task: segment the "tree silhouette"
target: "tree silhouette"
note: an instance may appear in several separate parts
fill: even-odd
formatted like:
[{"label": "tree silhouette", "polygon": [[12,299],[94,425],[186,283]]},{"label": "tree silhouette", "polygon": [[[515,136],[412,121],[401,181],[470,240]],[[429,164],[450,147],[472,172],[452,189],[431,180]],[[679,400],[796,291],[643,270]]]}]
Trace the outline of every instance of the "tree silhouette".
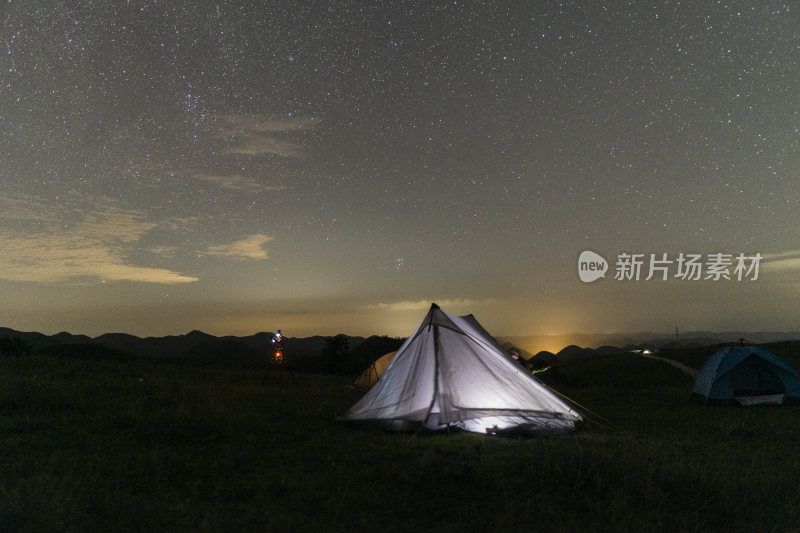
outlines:
[{"label": "tree silhouette", "polygon": [[340,372],[345,369],[349,353],[349,340],[347,336],[343,334],[339,334],[325,339],[325,345],[323,349],[323,355],[327,360],[327,367],[330,372]]}]

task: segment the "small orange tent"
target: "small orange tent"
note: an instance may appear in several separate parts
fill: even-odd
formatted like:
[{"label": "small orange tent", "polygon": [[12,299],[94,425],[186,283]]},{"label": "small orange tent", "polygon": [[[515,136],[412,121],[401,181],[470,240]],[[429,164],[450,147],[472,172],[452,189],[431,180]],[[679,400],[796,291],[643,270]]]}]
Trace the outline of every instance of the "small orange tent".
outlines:
[{"label": "small orange tent", "polygon": [[393,351],[382,356],[370,365],[358,378],[355,382],[355,386],[368,389],[375,385],[378,380],[389,365],[397,352]]}]

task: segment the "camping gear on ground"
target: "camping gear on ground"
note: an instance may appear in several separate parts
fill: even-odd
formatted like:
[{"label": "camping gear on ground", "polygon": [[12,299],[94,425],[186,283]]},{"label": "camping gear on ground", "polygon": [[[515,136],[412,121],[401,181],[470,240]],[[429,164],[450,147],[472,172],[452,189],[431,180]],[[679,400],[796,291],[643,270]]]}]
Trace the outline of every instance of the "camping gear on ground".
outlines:
[{"label": "camping gear on ground", "polygon": [[355,424],[397,430],[458,428],[475,432],[496,434],[511,433],[565,433],[573,430],[576,421],[582,420],[582,416],[510,357],[473,318],[452,316],[433,304],[422,323],[397,351],[389,366],[375,385],[339,419]]},{"label": "camping gear on ground", "polygon": [[705,361],[696,379],[692,394],[694,399],[708,403],[738,403],[742,405],[781,404],[800,401],[800,377],[789,362],[762,347],[752,346],[729,346],[721,349]]}]

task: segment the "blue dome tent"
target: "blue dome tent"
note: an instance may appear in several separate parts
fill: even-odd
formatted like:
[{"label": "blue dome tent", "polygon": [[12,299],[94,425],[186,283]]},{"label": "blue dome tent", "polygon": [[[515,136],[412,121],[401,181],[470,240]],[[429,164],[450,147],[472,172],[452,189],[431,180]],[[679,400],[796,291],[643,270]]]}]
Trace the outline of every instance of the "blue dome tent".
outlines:
[{"label": "blue dome tent", "polygon": [[693,398],[706,403],[738,403],[742,405],[777,404],[800,402],[800,377],[795,369],[785,360],[762,347],[752,346],[729,346],[721,349],[705,361],[696,379],[692,394]]}]

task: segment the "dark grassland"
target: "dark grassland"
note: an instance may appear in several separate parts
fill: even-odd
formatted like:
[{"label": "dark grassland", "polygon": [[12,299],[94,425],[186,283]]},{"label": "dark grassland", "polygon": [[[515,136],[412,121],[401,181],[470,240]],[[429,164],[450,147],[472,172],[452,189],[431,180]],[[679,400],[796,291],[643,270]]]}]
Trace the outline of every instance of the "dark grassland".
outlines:
[{"label": "dark grassland", "polygon": [[[263,370],[168,363],[146,360],[84,360],[37,354],[27,357],[0,357],[0,531],[617,531],[772,531],[800,531],[800,407],[706,407],[689,401],[693,379],[664,363],[627,354],[577,362],[538,375],[541,379],[590,410],[589,422],[567,438],[508,439],[461,433],[446,435],[389,434],[352,429],[333,420],[361,396],[349,377],[295,373],[296,387],[289,374],[271,373],[262,386]],[[696,368],[714,350],[667,354]]]}]

